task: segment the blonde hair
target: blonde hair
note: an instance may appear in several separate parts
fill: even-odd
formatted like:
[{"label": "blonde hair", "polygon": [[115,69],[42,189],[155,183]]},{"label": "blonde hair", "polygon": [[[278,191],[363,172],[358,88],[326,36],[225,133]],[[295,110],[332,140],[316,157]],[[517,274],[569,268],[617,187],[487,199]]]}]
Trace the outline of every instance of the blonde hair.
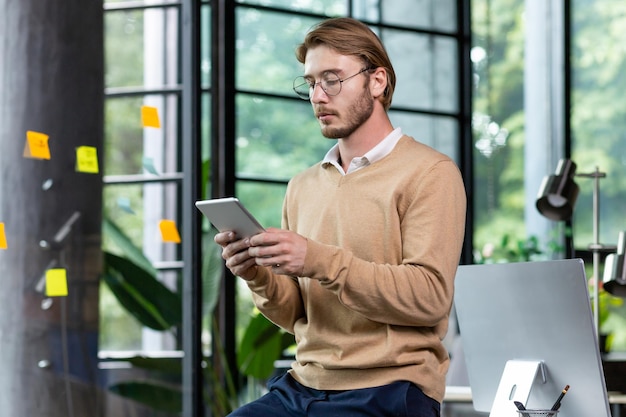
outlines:
[{"label": "blonde hair", "polygon": [[387,111],[390,107],[397,77],[382,41],[367,25],[353,18],[342,17],[340,18],[333,18],[323,21],[315,26],[308,32],[303,41],[296,49],[296,57],[299,62],[304,64],[307,52],[311,48],[321,45],[325,45],[343,55],[355,56],[361,59],[367,68],[374,69],[380,67],[385,68],[387,75],[387,86],[383,94],[379,99]]}]

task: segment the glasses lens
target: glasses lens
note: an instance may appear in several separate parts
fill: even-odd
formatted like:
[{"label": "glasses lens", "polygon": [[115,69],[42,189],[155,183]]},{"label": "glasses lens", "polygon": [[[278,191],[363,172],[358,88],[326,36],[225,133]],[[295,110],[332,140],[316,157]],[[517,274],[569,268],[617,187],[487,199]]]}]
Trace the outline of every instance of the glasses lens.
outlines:
[{"label": "glasses lens", "polygon": [[296,94],[301,98],[307,100],[310,98],[310,93],[311,87],[308,81],[304,77],[300,76],[294,80],[293,85],[293,89]]},{"label": "glasses lens", "polygon": [[341,81],[339,77],[336,73],[330,71],[325,73],[323,78],[321,82],[322,87],[326,94],[330,96],[334,96],[338,94],[341,90]]}]

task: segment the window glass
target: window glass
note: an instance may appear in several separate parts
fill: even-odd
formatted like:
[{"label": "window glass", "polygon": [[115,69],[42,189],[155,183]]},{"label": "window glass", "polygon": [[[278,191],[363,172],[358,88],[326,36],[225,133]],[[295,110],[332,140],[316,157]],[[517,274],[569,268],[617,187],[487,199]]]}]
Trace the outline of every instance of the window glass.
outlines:
[{"label": "window glass", "polygon": [[318,20],[303,17],[263,11],[256,9],[242,8],[237,11],[237,52],[236,85],[238,89],[280,94],[294,96],[292,89],[294,78],[302,74],[302,65],[295,59],[295,49],[302,40],[305,34]]},{"label": "window glass", "polygon": [[[161,231],[159,227],[161,220],[175,220],[175,215],[180,197],[180,188],[177,182],[156,182],[144,184],[107,184],[104,190],[104,200],[103,215],[104,219],[113,223],[130,239],[132,243],[144,253],[153,264],[158,264],[179,259],[176,246],[163,241]],[[103,237],[103,249],[123,256],[126,248],[120,246],[116,236],[105,233]],[[109,230],[105,227],[105,232]]]},{"label": "window glass", "polygon": [[[624,41],[626,34],[626,20],[623,7],[617,7],[615,2],[603,0],[593,2],[577,0],[572,3],[572,105],[571,120],[572,152],[571,157],[577,166],[575,181],[581,189],[574,208],[572,227],[572,239],[577,253],[590,254],[589,247],[595,243],[614,248],[618,243],[619,232],[626,230],[624,211],[626,204],[626,154],[625,150],[626,108],[622,93],[626,91]],[[610,351],[626,352],[626,309],[622,298],[612,296],[606,292],[601,292],[599,297],[600,335],[608,335]],[[596,219],[593,206],[594,192],[598,195],[598,210]],[[599,266],[599,280],[603,279],[605,264]],[[596,220],[598,228],[597,243],[594,229]],[[603,251],[602,259],[606,253],[616,251],[612,249]],[[599,176],[595,189],[595,176]]]},{"label": "window glass", "polygon": [[282,204],[286,189],[286,185],[280,184],[266,184],[248,181],[238,181],[237,186],[237,195],[241,196],[242,202],[264,227],[281,227]]},{"label": "window glass", "polygon": [[331,16],[347,15],[348,7],[348,0],[282,0],[239,0],[240,3],[265,6],[277,7],[295,11],[303,11]]},{"label": "window glass", "polygon": [[158,8],[119,10],[111,10],[104,14],[105,30],[105,87],[133,87],[142,86],[150,88],[166,86],[172,86],[179,82],[177,52],[178,54],[178,8],[174,7]]},{"label": "window glass", "polygon": [[474,182],[473,187],[474,219],[474,262],[523,261],[525,244],[527,238],[524,221],[525,215],[524,172],[524,71],[523,67],[524,33],[523,18],[524,0],[478,0],[472,2],[472,37],[473,113],[473,140]]},{"label": "window glass", "polygon": [[[166,173],[176,172],[178,169],[177,144],[178,137],[177,133],[178,125],[177,115],[178,109],[178,99],[175,94],[168,95],[128,96],[109,98],[105,104],[105,158],[104,171],[105,175],[120,175],[147,174],[156,176]],[[155,107],[160,128],[142,127],[142,106]]]},{"label": "window glass", "polygon": [[121,10],[119,11],[111,11],[104,14],[105,36],[105,87],[113,87],[139,86],[143,84],[143,77],[144,57],[143,52],[144,30],[143,10]]},{"label": "window glass", "polygon": [[211,195],[210,166],[211,168],[211,138],[210,134],[211,130],[211,96],[208,92],[201,95],[201,104],[202,108],[201,115],[201,132],[202,171],[200,178],[202,182],[201,186],[202,198],[209,198]]},{"label": "window glass", "polygon": [[118,300],[113,294],[107,285],[102,282],[99,287],[99,307],[100,311],[99,320],[99,351],[137,351],[141,350],[141,338],[142,326],[129,312],[120,305]]},{"label": "window glass", "polygon": [[438,116],[434,116],[405,112],[393,111],[392,109],[389,113],[391,121],[395,127],[401,127],[404,134],[411,136],[418,141],[426,144],[436,149],[452,158],[459,164],[458,135],[459,137],[458,121],[452,117]]},{"label": "window glass", "polygon": [[140,109],[143,102],[143,97],[129,97],[125,98],[106,99],[105,104],[105,146],[103,171],[105,175],[135,174],[143,172],[143,165],[142,161],[143,153],[142,130],[140,122]]},{"label": "window glass", "polygon": [[[177,203],[180,199],[180,188],[176,182],[157,183],[144,184],[109,184],[105,186],[103,194],[103,218],[105,222],[102,247],[105,252],[127,258],[128,245],[120,241],[119,233],[125,235],[133,246],[137,247],[151,263],[157,269],[180,260],[179,247],[174,243],[164,242],[160,227],[161,221],[175,219]],[[143,348],[151,351],[174,348],[173,341],[163,344],[171,336],[157,336],[163,340],[155,344],[155,334],[142,328],[135,318],[115,299],[107,288],[102,295],[100,318],[104,325],[101,329],[101,350],[129,349],[138,350]],[[178,287],[176,273],[165,270],[153,276],[176,292]],[[112,233],[109,223],[120,231]],[[127,334],[130,329],[139,330],[133,334]],[[116,336],[118,332],[125,335],[118,340]],[[151,334],[151,338],[146,338],[146,334]]]},{"label": "window glass", "polygon": [[458,108],[458,97],[457,70],[458,66],[456,41],[452,38],[439,37],[398,30],[386,29],[381,32],[381,39],[385,44],[395,69],[399,88],[395,90],[392,105],[412,109],[433,110],[449,112],[456,112]]},{"label": "window glass", "polygon": [[202,5],[201,8],[201,49],[201,75],[202,79],[201,83],[203,88],[209,88],[211,81],[211,70],[212,66],[211,57],[211,32],[210,17],[211,9],[209,5]]},{"label": "window glass", "polygon": [[[387,24],[404,26],[414,28],[448,31],[452,31],[456,29],[457,18],[456,11],[457,0],[415,0],[411,1],[401,0],[385,0],[380,3],[380,21],[376,8],[369,7],[365,6],[366,2],[355,1],[354,8],[355,17],[369,21],[377,21]],[[362,5],[366,7],[359,7]]]},{"label": "window glass", "polygon": [[[624,208],[626,204],[626,156],[624,144],[626,125],[626,107],[622,95],[626,88],[623,69],[626,64],[626,57],[623,52],[626,33],[624,13],[613,7],[614,3],[607,1],[585,2],[579,0],[574,2],[573,10],[572,109],[572,159],[577,165],[577,173],[592,173],[597,169],[607,175],[600,180],[600,242],[607,244],[616,244],[619,231],[626,229],[624,218]],[[592,206],[593,180],[579,177],[576,181],[581,189],[575,209],[574,233],[575,247],[583,248],[594,242]]]},{"label": "window glass", "polygon": [[237,100],[238,112],[236,145],[237,175],[244,177],[256,176],[261,178],[286,181],[295,174],[321,160],[329,148],[337,142],[326,139],[321,135],[319,125],[312,112],[309,101],[276,99],[246,95],[238,95]]},{"label": "window glass", "polygon": [[[181,196],[180,181],[179,118],[180,104],[178,84],[180,80],[179,43],[179,7],[153,7],[144,9],[139,8],[126,10],[109,10],[104,13],[105,24],[106,78],[104,166],[103,216],[104,220],[102,239],[105,252],[121,256],[148,273],[152,279],[166,286],[178,297],[181,262],[180,245],[167,240],[161,229],[162,221],[173,221],[175,231],[180,236],[179,206]],[[168,331],[153,330],[131,302],[121,302],[107,286],[103,291],[100,308],[102,323],[106,322],[101,331],[101,349],[127,349],[160,352],[179,348],[176,328],[180,323],[173,323]],[[155,124],[147,124],[143,111],[145,106],[156,110]],[[143,266],[133,254],[135,250],[148,260]],[[145,94],[145,89],[167,90],[159,93]],[[128,291],[123,297],[132,297],[133,291]],[[124,332],[124,336],[117,340],[115,335]]]},{"label": "window glass", "polygon": [[[236,194],[242,202],[258,221],[265,227],[281,227],[282,205],[286,189],[286,185],[253,181],[239,180],[236,185]],[[254,311],[254,306],[251,293],[249,289],[243,280],[238,280],[237,287],[236,307],[238,313],[236,317],[236,333],[237,343],[240,343],[243,335]],[[250,377],[250,387],[253,393],[256,384],[256,390],[262,390],[264,385],[263,381],[255,381]],[[260,393],[254,395],[255,397],[260,396]]]}]

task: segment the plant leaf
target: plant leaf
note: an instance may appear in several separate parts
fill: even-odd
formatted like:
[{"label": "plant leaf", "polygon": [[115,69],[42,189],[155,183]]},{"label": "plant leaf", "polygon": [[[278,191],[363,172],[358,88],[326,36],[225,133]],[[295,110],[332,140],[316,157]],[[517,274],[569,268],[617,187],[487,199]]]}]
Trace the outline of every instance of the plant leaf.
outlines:
[{"label": "plant leaf", "polygon": [[173,358],[165,357],[158,357],[154,358],[142,356],[135,356],[124,360],[130,363],[135,367],[159,372],[180,378],[182,374],[182,358],[171,357]]},{"label": "plant leaf", "polygon": [[134,381],[128,381],[115,384],[109,387],[109,390],[119,395],[136,401],[149,406],[154,409],[171,413],[178,413],[182,412],[182,395],[181,391],[171,387],[146,382]]},{"label": "plant leaf", "polygon": [[157,280],[155,276],[127,259],[110,253],[104,252],[105,272],[103,278],[121,304],[144,325],[156,330],[165,330],[182,323],[182,303],[179,294],[173,292]]},{"label": "plant leaf", "polygon": [[213,239],[217,230],[211,227],[209,231],[203,234],[203,246],[205,249],[203,259],[202,271],[203,281],[203,298],[204,310],[209,314],[213,312],[218,302],[223,273],[223,261],[221,255],[221,247],[215,243]]},{"label": "plant leaf", "polygon": [[151,262],[144,254],[118,226],[111,220],[107,218],[103,218],[103,229],[102,233],[110,237],[126,258],[150,273],[156,277],[157,272]]},{"label": "plant leaf", "polygon": [[284,349],[283,344],[282,330],[280,329],[261,314],[257,314],[251,319],[249,324],[240,343],[237,355],[237,364],[241,372],[246,375],[261,379],[266,379],[273,373],[275,360],[279,359]]},{"label": "plant leaf", "polygon": [[124,278],[115,270],[103,273],[102,278],[110,289],[120,304],[134,317],[144,326],[157,330],[165,330],[169,328],[165,322],[154,316],[153,310],[141,297],[137,298],[137,292],[125,282]]}]

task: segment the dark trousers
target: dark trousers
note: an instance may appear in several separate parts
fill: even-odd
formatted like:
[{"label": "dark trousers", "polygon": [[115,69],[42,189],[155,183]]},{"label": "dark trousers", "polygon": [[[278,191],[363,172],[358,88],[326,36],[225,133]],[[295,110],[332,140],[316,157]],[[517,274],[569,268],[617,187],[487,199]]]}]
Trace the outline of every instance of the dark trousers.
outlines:
[{"label": "dark trousers", "polygon": [[229,417],[335,417],[440,417],[440,404],[432,398],[428,397],[415,385],[406,381],[400,381],[378,387],[341,391],[322,391],[309,388],[299,383],[287,373],[270,381],[268,385],[269,392],[261,398],[243,406],[231,413]]}]

